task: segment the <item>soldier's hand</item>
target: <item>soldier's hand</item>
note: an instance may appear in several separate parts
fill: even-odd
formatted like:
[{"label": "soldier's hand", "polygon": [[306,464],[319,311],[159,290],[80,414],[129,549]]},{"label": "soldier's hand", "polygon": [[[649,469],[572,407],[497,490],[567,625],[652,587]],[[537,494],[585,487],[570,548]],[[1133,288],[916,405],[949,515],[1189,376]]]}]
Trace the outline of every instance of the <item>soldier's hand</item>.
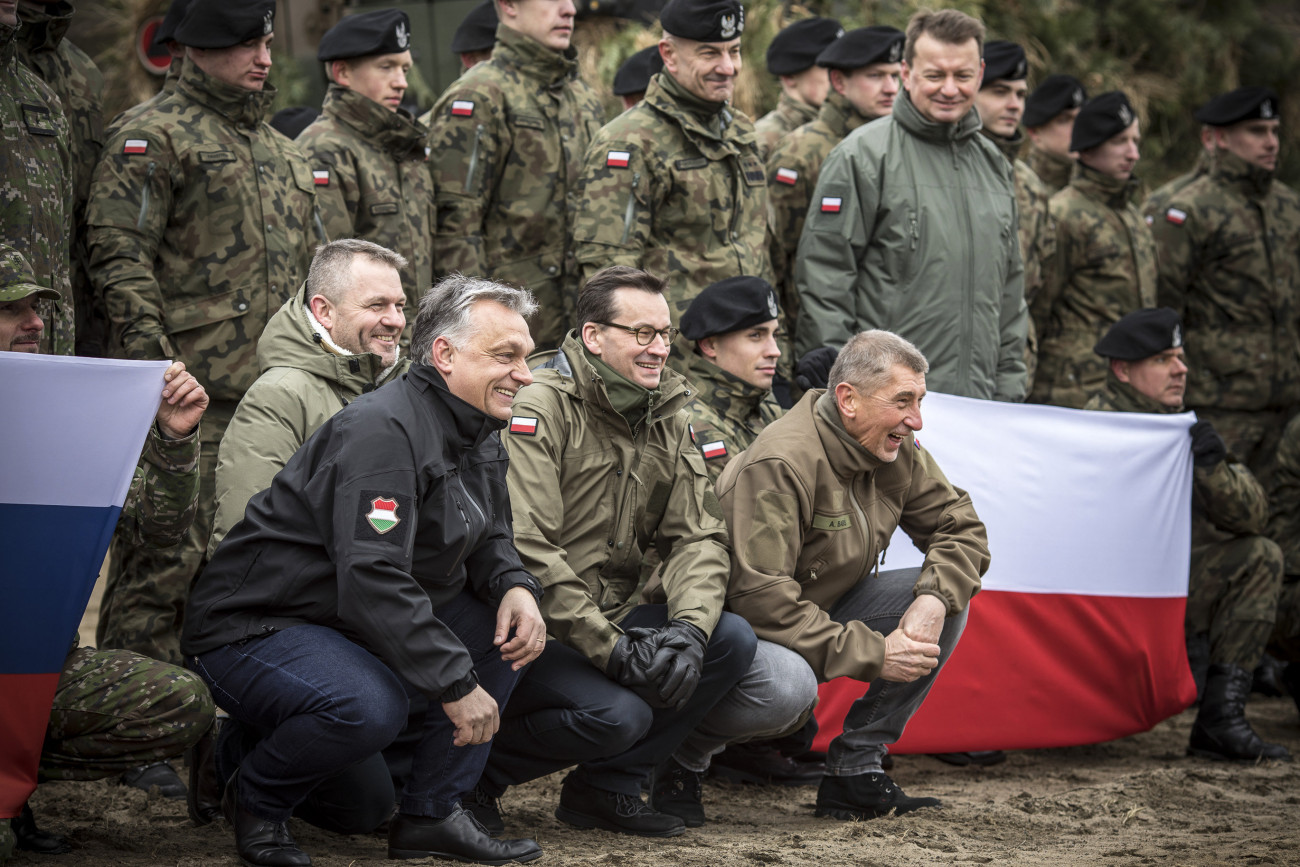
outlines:
[{"label": "soldier's hand", "polygon": [[469,694],[456,701],[442,704],[443,709],[455,727],[454,746],[461,746],[482,744],[490,741],[499,728],[499,716],[497,703],[481,686],[477,686]]},{"label": "soldier's hand", "polygon": [[900,627],[885,637],[885,657],[880,676],[885,681],[904,683],[911,682],[931,672],[937,666],[940,649],[938,644],[914,641]]},{"label": "soldier's hand", "polygon": [[209,398],[204,388],[185,368],[182,362],[173,362],[164,373],[165,381],[156,420],[160,431],[167,439],[179,439],[189,435],[197,426],[209,403]]},{"label": "soldier's hand", "polygon": [[1211,468],[1215,466],[1226,458],[1227,452],[1225,443],[1209,421],[1201,420],[1192,425],[1189,432],[1192,439],[1192,449],[1194,466],[1202,468]]},{"label": "soldier's hand", "polygon": [[[504,594],[497,613],[494,642],[501,650],[502,660],[512,663],[512,670],[517,671],[538,657],[546,648],[546,627],[533,594],[524,587],[513,587]],[[513,630],[513,637],[508,638]]]},{"label": "soldier's hand", "polygon": [[820,347],[805,354],[798,362],[795,367],[795,384],[803,391],[827,387],[829,373],[838,354],[836,349],[829,347]]},{"label": "soldier's hand", "polygon": [[654,667],[662,669],[662,674],[658,684],[658,695],[666,706],[680,710],[695,692],[702,674],[707,638],[699,628],[684,620],[673,620],[662,632],[662,641],[656,654]]}]

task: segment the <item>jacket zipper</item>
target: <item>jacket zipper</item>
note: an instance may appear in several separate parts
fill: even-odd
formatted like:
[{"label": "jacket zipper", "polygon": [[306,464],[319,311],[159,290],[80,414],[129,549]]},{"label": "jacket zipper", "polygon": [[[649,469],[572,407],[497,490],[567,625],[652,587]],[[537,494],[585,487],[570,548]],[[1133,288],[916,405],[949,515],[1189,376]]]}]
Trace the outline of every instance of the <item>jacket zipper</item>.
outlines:
[{"label": "jacket zipper", "polygon": [[635,172],[633,176],[633,182],[632,189],[629,194],[624,216],[625,222],[622,238],[620,243],[625,245],[627,243],[631,227],[636,214],[636,190],[639,185],[640,177],[640,172]]},{"label": "jacket zipper", "polygon": [[148,163],[145,181],[142,189],[141,204],[136,227],[137,231],[143,231],[150,201],[151,180],[156,168],[156,162],[152,161]]}]

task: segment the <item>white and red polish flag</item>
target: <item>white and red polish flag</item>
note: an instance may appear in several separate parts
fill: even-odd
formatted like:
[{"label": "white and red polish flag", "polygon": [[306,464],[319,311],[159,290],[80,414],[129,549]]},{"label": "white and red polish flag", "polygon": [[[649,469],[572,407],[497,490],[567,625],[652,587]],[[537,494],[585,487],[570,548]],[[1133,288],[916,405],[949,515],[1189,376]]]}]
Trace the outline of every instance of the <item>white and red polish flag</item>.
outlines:
[{"label": "white and red polish flag", "polygon": [[[1189,430],[1194,414],[1158,415],[1085,411],[977,400],[932,393],[925,400],[920,438],[954,486],[967,490],[988,532],[992,563],[971,606],[965,633],[930,693],[892,752],[911,753],[1037,748],[1096,743],[1143,731],[1186,708],[1196,697],[1186,657],[1183,624],[1190,558],[1191,462]],[[862,683],[842,677],[822,686],[816,749],[824,749],[839,732],[850,705],[866,688]],[[883,569],[922,565],[923,556],[900,530],[890,544]]]}]

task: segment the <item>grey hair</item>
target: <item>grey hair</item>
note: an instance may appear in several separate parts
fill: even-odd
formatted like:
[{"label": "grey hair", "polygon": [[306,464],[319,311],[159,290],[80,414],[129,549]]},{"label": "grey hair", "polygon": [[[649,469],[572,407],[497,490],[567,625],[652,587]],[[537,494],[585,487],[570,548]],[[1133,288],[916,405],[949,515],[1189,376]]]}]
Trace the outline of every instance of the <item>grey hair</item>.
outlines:
[{"label": "grey hair", "polygon": [[894,333],[881,330],[869,330],[854,335],[839,353],[828,375],[828,390],[833,392],[839,383],[846,382],[864,394],[871,394],[890,383],[894,366],[901,365],[922,376],[928,372],[929,365],[922,353],[910,342]]},{"label": "grey hair", "polygon": [[479,301],[496,302],[527,319],[538,311],[538,305],[530,291],[482,278],[472,277],[454,272],[435,285],[420,301],[413,332],[410,350],[413,362],[428,363],[434,341],[441,336],[455,347],[461,347],[477,331],[471,315],[472,307]]},{"label": "grey hair", "polygon": [[399,273],[408,266],[408,260],[403,256],[385,247],[360,239],[340,239],[318,247],[312,260],[306,282],[306,296],[308,300],[315,295],[321,295],[332,304],[338,304],[344,296],[354,285],[351,272],[353,257],[364,256],[377,264],[386,265]]}]

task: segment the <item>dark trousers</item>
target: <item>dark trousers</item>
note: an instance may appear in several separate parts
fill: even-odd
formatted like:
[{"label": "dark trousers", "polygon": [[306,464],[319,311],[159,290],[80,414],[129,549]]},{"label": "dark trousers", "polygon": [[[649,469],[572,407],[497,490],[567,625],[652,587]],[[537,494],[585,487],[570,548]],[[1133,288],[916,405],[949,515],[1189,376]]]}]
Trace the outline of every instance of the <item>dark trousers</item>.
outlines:
[{"label": "dark trousers", "polygon": [[[724,612],[713,632],[705,654],[703,676],[694,694],[681,710],[652,708],[636,694],[611,680],[583,655],[557,641],[550,641],[545,652],[533,663],[516,690],[503,719],[483,775],[483,786],[490,794],[499,795],[508,787],[578,764],[577,773],[596,788],[639,796],[641,783],[656,765],[668,758],[696,725],[748,669],[756,648],[756,639],[746,620]],[[668,620],[665,605],[644,605],[635,608],[618,624],[624,628],[665,626]]]},{"label": "dark trousers", "polygon": [[[407,720],[413,688],[373,655],[328,626],[300,625],[240,644],[230,644],[192,658],[194,669],[210,685],[215,701],[241,726],[241,738],[224,739],[223,763],[238,760],[238,803],[263,820],[284,821],[317,790],[321,790],[306,807],[325,828],[337,821],[352,825],[347,811],[391,812],[393,792],[380,752],[398,736]],[[480,777],[492,744],[461,747],[453,746],[454,727],[440,706],[430,707],[400,803],[401,812],[438,818],[446,816]],[[523,673],[511,671],[494,646],[495,610],[465,592],[434,611],[437,617],[453,631],[469,651],[480,684],[503,708]]]}]

